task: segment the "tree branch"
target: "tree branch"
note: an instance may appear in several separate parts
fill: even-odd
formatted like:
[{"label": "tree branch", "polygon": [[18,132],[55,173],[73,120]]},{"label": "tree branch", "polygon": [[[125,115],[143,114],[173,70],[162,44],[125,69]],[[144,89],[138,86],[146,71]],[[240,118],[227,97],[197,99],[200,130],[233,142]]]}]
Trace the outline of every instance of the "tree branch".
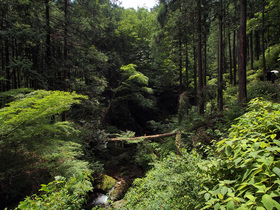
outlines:
[{"label": "tree branch", "polygon": [[118,141],[133,140],[141,140],[156,139],[165,137],[172,136],[176,135],[176,132],[172,132],[168,133],[161,134],[146,136],[134,137],[125,139],[123,138],[109,138],[109,141]]}]

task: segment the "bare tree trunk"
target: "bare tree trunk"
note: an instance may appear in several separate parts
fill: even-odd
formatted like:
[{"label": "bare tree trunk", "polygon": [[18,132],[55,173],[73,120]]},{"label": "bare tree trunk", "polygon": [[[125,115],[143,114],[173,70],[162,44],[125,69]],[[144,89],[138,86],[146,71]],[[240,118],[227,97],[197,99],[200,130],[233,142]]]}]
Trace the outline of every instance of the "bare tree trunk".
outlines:
[{"label": "bare tree trunk", "polygon": [[11,88],[10,73],[10,68],[8,67],[10,62],[9,49],[9,43],[7,39],[5,42],[5,59],[6,57],[5,61],[6,75],[6,90],[10,90]]},{"label": "bare tree trunk", "polygon": [[[222,17],[222,32],[223,30],[222,35],[222,64],[223,68],[221,69],[223,69],[222,74],[223,74],[227,73],[227,69],[226,54],[226,49],[225,51],[226,43],[226,24],[223,22],[226,22],[226,18],[223,17],[226,17],[226,11],[225,9],[226,3],[222,3],[222,13],[221,11]],[[225,85],[225,81],[223,79],[223,86]],[[221,1],[224,2],[224,0]]]},{"label": "bare tree trunk", "polygon": [[203,76],[203,85],[204,87],[206,86],[206,82],[207,66],[207,36],[205,32],[204,41],[204,61]]},{"label": "bare tree trunk", "polygon": [[266,75],[266,68],[265,53],[265,36],[264,38],[265,32],[265,21],[264,17],[265,9],[265,0],[263,0],[262,3],[262,51],[263,67],[263,76],[265,81]]},{"label": "bare tree trunk", "polygon": [[[17,81],[16,77],[17,73],[16,75],[17,70],[16,72],[17,67],[13,67],[12,70],[11,78],[12,82],[12,89],[17,89]],[[10,60],[14,60],[16,57],[16,40],[13,36],[11,39],[11,48],[12,50],[11,55],[12,59]]]},{"label": "bare tree trunk", "polygon": [[183,76],[182,71],[183,66],[182,61],[183,63],[182,58],[182,45],[181,34],[181,30],[180,28],[179,43],[179,73],[180,87],[179,86],[180,90],[179,89],[180,93],[181,94],[183,90],[182,86],[183,88],[183,78],[182,80]]},{"label": "bare tree trunk", "polygon": [[239,69],[238,73],[239,79],[239,101],[240,105],[243,105],[243,103],[246,103],[247,99],[246,80],[246,13],[247,1],[245,0],[240,0],[240,21],[239,48],[239,66],[238,64]]},{"label": "bare tree trunk", "polygon": [[194,93],[195,91],[194,96],[195,94],[194,104],[197,105],[197,60],[196,49],[194,45],[193,49],[194,61],[194,67],[193,65],[194,71]]},{"label": "bare tree trunk", "polygon": [[256,30],[255,33],[254,37],[255,35],[255,46],[254,49],[255,47],[255,52],[256,60],[259,60],[260,54],[260,36],[259,31]]},{"label": "bare tree trunk", "polygon": [[67,64],[68,56],[68,0],[64,0],[64,16],[65,20],[64,33],[64,51],[63,56],[64,62],[63,79],[63,90],[66,91],[67,89],[66,80],[68,76]]},{"label": "bare tree trunk", "polygon": [[219,48],[218,65],[218,99],[217,97],[218,110],[221,111],[223,110],[223,54],[222,56],[223,50],[223,43],[222,39],[223,35],[222,17],[223,5],[222,0],[220,0],[220,7],[219,24]]},{"label": "bare tree trunk", "polygon": [[[63,58],[64,62],[63,77],[62,82],[63,80],[63,90],[66,91],[67,91],[67,81],[66,81],[68,77],[68,68],[67,64],[68,58],[68,1],[70,0],[64,0],[64,16],[65,20],[64,33],[64,47]],[[66,112],[63,112],[62,115],[62,121],[66,121]]]},{"label": "bare tree trunk", "polygon": [[186,55],[185,60],[186,58],[185,62],[186,76],[186,91],[188,91],[189,87],[189,62],[188,58],[189,60],[188,55],[188,47],[186,43],[186,50],[185,48],[186,52],[186,53],[185,57]]},{"label": "bare tree trunk", "polygon": [[253,32],[251,32],[250,35],[249,40],[250,38],[250,66],[252,70],[253,68]]},{"label": "bare tree trunk", "polygon": [[[183,59],[182,55],[183,57],[182,48],[182,23],[180,18],[178,25],[179,23],[179,79],[180,85],[179,89],[180,95],[183,91],[183,73],[182,75],[183,67]],[[181,1],[179,6],[180,8],[180,13],[182,13],[182,10]]]},{"label": "bare tree trunk", "polygon": [[[4,43],[1,39],[1,62],[2,60],[1,65],[3,72],[5,68],[4,51]],[[6,87],[5,82],[1,82],[2,84],[2,90],[0,90],[2,92],[3,90],[3,93],[6,89]]]},{"label": "bare tree trunk", "polygon": [[228,37],[228,43],[229,57],[229,66],[230,80],[230,84],[233,84],[233,79],[232,64],[232,60],[231,45],[231,37],[229,32]]},{"label": "bare tree trunk", "polygon": [[234,29],[233,38],[233,54],[232,52],[233,56],[233,83],[235,87],[237,84],[237,70],[236,66],[237,68],[236,53],[237,55],[236,46],[236,32]]},{"label": "bare tree trunk", "polygon": [[47,73],[48,81],[48,88],[52,90],[53,88],[53,78],[52,76],[53,74],[50,69],[50,65],[51,47],[51,43],[50,39],[51,35],[50,24],[50,11],[49,0],[45,0],[45,9],[46,27],[46,45],[45,64],[46,68],[45,69]]},{"label": "bare tree trunk", "polygon": [[197,1],[198,19],[198,27],[197,31],[198,43],[198,67],[199,85],[199,113],[202,114],[204,113],[204,107],[203,90],[203,79],[202,62],[202,47],[201,40],[202,42],[201,35],[201,0],[199,0]]}]

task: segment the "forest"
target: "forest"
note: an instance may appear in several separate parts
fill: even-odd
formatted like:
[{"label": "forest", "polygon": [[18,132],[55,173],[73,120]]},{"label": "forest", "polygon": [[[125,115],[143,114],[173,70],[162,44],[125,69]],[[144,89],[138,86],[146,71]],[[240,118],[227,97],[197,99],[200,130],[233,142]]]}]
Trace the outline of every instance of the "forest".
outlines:
[{"label": "forest", "polygon": [[10,210],[15,209],[128,209],[186,209],[271,210],[280,209],[280,97],[279,93],[280,47],[280,0],[159,0],[154,8],[125,9],[119,0],[0,0],[0,205],[0,209]]}]

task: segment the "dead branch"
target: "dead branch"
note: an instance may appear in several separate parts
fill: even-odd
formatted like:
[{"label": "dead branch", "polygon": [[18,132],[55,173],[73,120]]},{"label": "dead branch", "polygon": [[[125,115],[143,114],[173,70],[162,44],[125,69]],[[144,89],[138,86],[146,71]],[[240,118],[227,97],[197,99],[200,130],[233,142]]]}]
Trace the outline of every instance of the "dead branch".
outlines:
[{"label": "dead branch", "polygon": [[135,137],[125,139],[121,138],[109,138],[109,141],[124,141],[129,140],[127,141],[132,140],[141,140],[156,139],[165,137],[172,136],[176,135],[176,132],[169,132],[171,133],[167,133],[154,135],[145,136]]}]

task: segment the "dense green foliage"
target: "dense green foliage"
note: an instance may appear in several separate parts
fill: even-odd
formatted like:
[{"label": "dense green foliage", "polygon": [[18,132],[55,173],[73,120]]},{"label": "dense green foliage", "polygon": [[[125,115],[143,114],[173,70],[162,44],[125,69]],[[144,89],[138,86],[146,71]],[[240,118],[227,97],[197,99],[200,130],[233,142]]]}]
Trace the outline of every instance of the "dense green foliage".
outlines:
[{"label": "dense green foliage", "polygon": [[189,154],[185,152],[183,156],[179,156],[172,154],[162,160],[155,163],[153,168],[147,173],[145,178],[141,179],[136,179],[134,182],[134,187],[125,195],[123,206],[120,206],[119,209],[189,209],[194,209],[198,203],[200,195],[198,193],[200,189],[200,183],[203,176],[200,169],[196,166],[201,162],[201,157],[196,153]]},{"label": "dense green foliage", "polygon": [[206,159],[201,157],[197,152],[185,153],[181,156],[172,154],[160,161],[154,163],[154,167],[147,173],[145,178],[135,180],[133,188],[128,192],[120,209],[169,209],[171,208],[182,209],[188,208],[193,209],[268,209],[279,208],[280,167],[279,162],[280,147],[279,136],[279,104],[254,98],[251,102],[247,113],[241,116],[236,124],[231,127],[230,132],[227,137],[216,143],[216,152],[208,148],[209,155]]},{"label": "dense green foliage", "polygon": [[[154,8],[124,9],[119,0],[12,0],[0,0],[0,195],[0,208],[37,209],[76,209],[91,208],[92,199],[100,188],[94,185],[97,177],[113,177],[110,183],[100,183],[105,189],[101,193],[106,193],[116,182],[127,182],[119,188],[126,189],[117,196],[119,200],[136,177],[135,181],[120,203],[112,204],[111,208],[128,209],[279,209],[280,202],[279,127],[279,77],[272,83],[267,76],[267,72],[280,67],[280,17],[280,0],[255,0],[241,1],[219,0],[159,0]],[[162,134],[171,132],[177,135],[146,140],[142,138],[131,140],[132,136]],[[115,144],[107,140],[111,137],[120,137],[121,141]],[[237,31],[246,26],[243,35]],[[248,63],[237,63],[246,57]],[[246,46],[238,45],[246,39]],[[97,190],[92,195],[88,192],[92,190]],[[245,7],[248,11],[244,17]]]},{"label": "dense green foliage", "polygon": [[[249,107],[249,111],[238,119],[237,123],[231,127],[228,137],[217,143],[217,152],[220,153],[219,162],[217,174],[213,173],[213,177],[220,177],[213,179],[212,184],[206,179],[205,188],[206,190],[204,195],[206,199],[206,204],[205,209],[211,207],[216,206],[216,208],[226,207],[232,209],[239,207],[242,209],[249,209],[259,207],[264,207],[267,209],[280,208],[279,199],[280,196],[279,191],[280,184],[279,163],[280,142],[279,141],[279,121],[278,117],[280,108],[278,103],[273,103],[268,101],[264,101],[257,98],[251,101]],[[216,186],[209,187],[208,184]]]},{"label": "dense green foliage", "polygon": [[24,201],[20,202],[20,203],[17,209],[76,209],[81,209],[83,205],[86,201],[86,195],[92,188],[91,182],[89,180],[86,175],[81,175],[78,177],[74,177],[76,176],[71,177],[68,181],[63,177],[58,177],[60,176],[55,177],[55,181],[48,183],[47,185],[43,184],[40,190],[38,190],[42,192],[40,196],[34,195],[27,197]]},{"label": "dense green foliage", "polygon": [[56,119],[61,114],[69,109],[73,103],[80,103],[82,99],[88,98],[79,94],[57,91],[53,91],[37,90],[24,95],[24,93],[17,95],[16,100],[7,104],[4,108],[0,109],[1,134],[0,139],[1,158],[0,173],[2,190],[1,195],[2,205],[6,203],[6,198],[12,200],[25,195],[26,192],[31,193],[42,183],[49,181],[56,175],[64,176],[68,178],[90,171],[88,162],[82,160],[82,143],[78,140],[77,136],[79,132],[75,127],[73,123],[66,121],[61,121]]}]

